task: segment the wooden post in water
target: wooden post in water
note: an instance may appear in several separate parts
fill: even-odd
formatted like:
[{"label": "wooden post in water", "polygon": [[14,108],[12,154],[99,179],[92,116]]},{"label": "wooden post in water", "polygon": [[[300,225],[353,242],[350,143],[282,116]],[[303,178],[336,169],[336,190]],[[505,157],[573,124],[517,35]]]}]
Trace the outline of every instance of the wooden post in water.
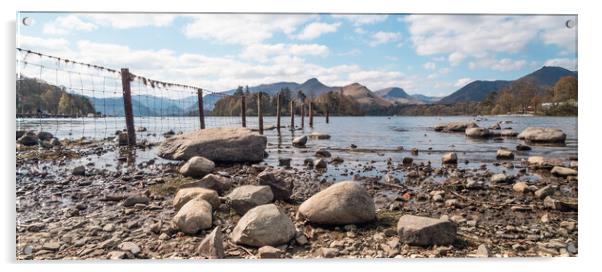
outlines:
[{"label": "wooden post in water", "polygon": [[198,106],[200,122],[200,129],[205,129],[205,119],[204,115],[203,96],[203,91],[202,89],[198,89],[197,91],[198,99]]},{"label": "wooden post in water", "polygon": [[260,92],[258,92],[257,97],[257,103],[258,119],[259,133],[262,134],[263,134],[263,121],[262,102],[262,93]]},{"label": "wooden post in water", "polygon": [[136,144],[136,137],[135,132],[133,111],[132,106],[131,93],[130,82],[132,78],[129,72],[129,68],[122,68],[121,70],[122,86],[124,106],[124,110],[126,122],[126,126],[128,135],[128,145],[132,146]]},{"label": "wooden post in water", "polygon": [[301,113],[300,111],[301,117],[301,128],[304,129],[304,125],[305,111],[305,105],[302,101],[301,106]]},{"label": "wooden post in water", "polygon": [[246,107],[245,94],[242,94],[241,97],[241,111],[242,127],[246,127]]},{"label": "wooden post in water", "polygon": [[291,127],[291,131],[293,131],[295,130],[294,117],[295,113],[294,112],[294,100],[291,99],[290,105],[291,119],[290,125]]},{"label": "wooden post in water", "polygon": [[326,111],[325,116],[326,124],[330,123],[329,122],[329,112],[328,105],[326,105]]},{"label": "wooden post in water", "polygon": [[313,109],[312,104],[313,104],[311,100],[310,101],[308,106],[309,114],[308,112],[309,116],[309,127],[312,128],[313,128]]},{"label": "wooden post in water", "polygon": [[276,122],[277,130],[278,134],[280,134],[280,128],[281,122],[280,124],[281,110],[281,94],[279,91],[277,95],[276,118],[277,118]]}]

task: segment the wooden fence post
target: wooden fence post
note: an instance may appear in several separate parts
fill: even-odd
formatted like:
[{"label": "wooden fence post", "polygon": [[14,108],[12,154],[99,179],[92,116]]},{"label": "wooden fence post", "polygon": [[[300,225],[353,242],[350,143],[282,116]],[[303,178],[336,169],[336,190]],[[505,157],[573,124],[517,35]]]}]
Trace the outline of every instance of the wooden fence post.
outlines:
[{"label": "wooden fence post", "polygon": [[198,89],[197,91],[198,97],[198,104],[200,123],[200,127],[201,129],[205,129],[205,119],[204,115],[203,96],[203,91],[202,89]]},{"label": "wooden fence post", "polygon": [[302,101],[301,106],[301,113],[300,111],[301,117],[301,128],[304,129],[304,125],[305,111],[304,112],[305,108],[305,105]]},{"label": "wooden fence post", "polygon": [[260,92],[258,92],[257,97],[257,103],[258,119],[259,133],[262,134],[263,134],[263,121],[262,102],[262,93]]},{"label": "wooden fence post", "polygon": [[295,130],[294,117],[295,113],[294,112],[294,100],[291,99],[290,106],[291,118],[290,127],[291,125],[291,130],[293,131]]},{"label": "wooden fence post", "polygon": [[277,121],[276,127],[277,125],[277,131],[279,135],[280,133],[280,128],[281,122],[280,124],[281,110],[281,94],[282,93],[278,92],[277,97],[277,107],[276,112],[277,118],[276,123]]},{"label": "wooden fence post", "polygon": [[241,97],[241,113],[242,123],[242,127],[246,127],[246,107],[245,94],[242,94]]},{"label": "wooden fence post", "polygon": [[132,146],[136,144],[136,137],[135,132],[133,111],[132,106],[131,93],[130,82],[132,78],[129,72],[129,68],[122,68],[121,71],[122,84],[124,107],[124,111],[125,115],[126,125],[128,136],[128,145]]},{"label": "wooden fence post", "polygon": [[312,128],[313,128],[313,109],[312,104],[313,104],[311,100],[310,101],[308,106],[309,114],[309,127]]},{"label": "wooden fence post", "polygon": [[325,113],[326,124],[330,123],[329,122],[329,110],[327,105],[326,107],[326,115]]}]

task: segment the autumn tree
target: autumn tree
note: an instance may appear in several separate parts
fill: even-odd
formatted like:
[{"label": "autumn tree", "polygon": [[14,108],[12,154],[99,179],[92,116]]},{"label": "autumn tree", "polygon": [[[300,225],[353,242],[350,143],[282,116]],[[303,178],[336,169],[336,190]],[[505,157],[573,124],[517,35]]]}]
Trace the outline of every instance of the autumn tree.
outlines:
[{"label": "autumn tree", "polygon": [[578,83],[576,78],[572,76],[566,76],[559,79],[556,83],[553,89],[553,98],[554,102],[563,102],[572,99],[577,100],[578,96]]}]

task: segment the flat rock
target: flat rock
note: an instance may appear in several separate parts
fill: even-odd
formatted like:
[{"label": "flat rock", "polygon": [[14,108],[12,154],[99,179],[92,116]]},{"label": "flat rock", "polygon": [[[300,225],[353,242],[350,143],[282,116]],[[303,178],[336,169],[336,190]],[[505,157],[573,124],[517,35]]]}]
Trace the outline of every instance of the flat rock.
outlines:
[{"label": "flat rock", "polygon": [[439,219],[410,215],[404,215],[399,220],[397,224],[397,230],[400,236],[400,240],[411,245],[425,246],[436,245],[445,245],[453,243],[456,238],[457,227],[454,223],[446,219]]},{"label": "flat rock", "polygon": [[465,132],[466,128],[471,128],[478,127],[476,123],[475,122],[465,121],[461,121],[457,122],[452,122],[444,124],[440,124],[434,127],[435,131],[446,132]]},{"label": "flat rock", "polygon": [[309,136],[309,138],[319,140],[326,140],[331,138],[332,137],[328,134],[317,132],[312,132]]},{"label": "flat rock", "polygon": [[254,208],[248,211],[238,222],[232,232],[231,237],[232,241],[238,244],[259,247],[268,245],[272,246],[276,246],[288,243],[295,235],[295,228],[291,219],[285,214],[274,204],[266,204]]},{"label": "flat rock", "polygon": [[185,203],[182,207],[176,214],[173,219],[174,224],[177,226],[179,230],[187,234],[196,234],[200,230],[207,229],[212,226],[212,207],[210,203],[205,200],[201,198],[195,198]]},{"label": "flat rock", "polygon": [[343,225],[369,222],[376,219],[375,205],[373,200],[362,185],[353,181],[343,181],[336,183],[314,195],[300,205],[298,216],[306,219],[312,223],[330,225]]},{"label": "flat rock", "polygon": [[211,206],[216,208],[219,207],[220,202],[219,197],[217,192],[213,190],[199,187],[200,188],[186,188],[178,190],[173,200],[173,205],[176,211],[178,211],[189,201],[197,197],[205,200],[211,204]]},{"label": "flat rock", "polygon": [[283,251],[277,248],[270,246],[262,246],[258,251],[258,255],[260,259],[278,259],[283,257]]},{"label": "flat rock", "polygon": [[219,195],[221,195],[232,187],[232,182],[230,178],[216,174],[208,174],[201,179],[181,185],[180,188],[204,188],[217,191]]},{"label": "flat rock", "polygon": [[473,128],[466,128],[465,130],[465,134],[467,137],[476,138],[485,138],[491,136],[489,129],[485,128],[475,127],[471,127]]},{"label": "flat rock", "polygon": [[249,210],[257,206],[269,203],[273,201],[274,197],[273,193],[269,186],[261,185],[262,186],[252,185],[244,185],[236,188],[226,196],[228,199],[232,208],[240,215],[244,214]]},{"label": "flat rock", "polygon": [[201,156],[218,163],[253,162],[263,161],[267,140],[265,136],[254,133],[250,130],[245,128],[208,128],[171,137],[165,140],[159,147],[158,155],[163,158],[177,160],[187,160],[195,156]]},{"label": "flat rock", "polygon": [[147,204],[151,201],[150,200],[147,196],[140,194],[133,194],[135,195],[130,195],[125,198],[123,202],[123,206],[128,207],[135,206],[133,205],[140,204]]},{"label": "flat rock", "polygon": [[456,164],[458,160],[457,155],[455,152],[448,152],[442,156],[442,163],[447,164]]},{"label": "flat rock", "polygon": [[564,143],[566,139],[566,134],[562,130],[555,128],[532,127],[528,127],[519,134],[517,138],[532,142],[551,143]]},{"label": "flat rock", "polygon": [[510,160],[514,159],[514,154],[511,150],[503,148],[501,148],[497,150],[496,154],[496,158],[500,160]]}]

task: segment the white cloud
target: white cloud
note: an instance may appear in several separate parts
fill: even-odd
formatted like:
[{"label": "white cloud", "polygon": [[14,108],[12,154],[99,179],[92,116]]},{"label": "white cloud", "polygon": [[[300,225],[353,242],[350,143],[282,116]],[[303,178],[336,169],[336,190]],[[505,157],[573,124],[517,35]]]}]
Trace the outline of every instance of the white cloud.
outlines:
[{"label": "white cloud", "polygon": [[191,16],[192,21],[185,26],[183,31],[187,38],[198,38],[222,43],[237,44],[248,44],[259,43],[270,38],[276,33],[280,32],[291,36],[297,29],[301,25],[315,18],[315,15],[298,15],[284,14],[280,15],[270,14],[202,14]]},{"label": "white cloud", "polygon": [[78,16],[74,15],[69,15],[67,16],[60,16],[51,21],[44,24],[43,28],[43,32],[46,34],[61,35],[68,34],[72,31],[90,31],[95,29],[98,27],[94,24],[89,22],[85,22],[81,20]]},{"label": "white cloud", "polygon": [[502,59],[498,60],[489,58],[481,58],[469,63],[469,68],[471,69],[484,68],[504,72],[509,71],[513,71],[522,69],[526,64],[527,66],[527,61],[523,60],[514,60],[507,58]]},{"label": "white cloud", "polygon": [[[359,82],[373,90],[394,86],[399,86],[409,91],[416,90],[418,80],[413,77],[409,77],[397,71],[382,69],[365,69],[358,65],[351,65],[347,64],[328,66],[307,62],[302,56],[313,55],[322,50],[320,45],[310,44],[295,45],[285,44],[268,45],[255,49],[255,53],[266,50],[267,61],[261,62],[236,56],[214,57],[198,54],[177,53],[173,51],[164,49],[156,50],[137,50],[121,44],[100,43],[84,40],[77,41],[71,44],[64,40],[54,39],[43,39],[19,36],[21,43],[33,50],[52,55],[64,57],[79,61],[117,69],[124,67],[130,68],[132,73],[157,80],[187,84],[204,88],[215,91],[228,90],[240,85],[255,85],[283,81],[302,82],[312,77],[316,77],[325,84],[332,86],[342,86],[355,82]],[[51,44],[57,47],[44,46]]]},{"label": "white cloud", "polygon": [[338,56],[357,56],[361,54],[361,50],[355,48],[348,51],[343,52],[338,54]]},{"label": "white cloud", "polygon": [[335,23],[331,24],[325,23],[316,22],[308,24],[296,37],[297,39],[304,40],[309,40],[317,38],[322,35],[328,33],[336,32],[338,28],[340,25],[340,23]]},{"label": "white cloud", "polygon": [[423,64],[423,68],[428,70],[432,70],[436,69],[436,64],[433,62],[428,62]]},{"label": "white cloud", "polygon": [[136,14],[118,13],[113,14],[93,14],[85,15],[85,17],[90,19],[97,24],[101,25],[110,26],[114,28],[121,29],[141,27],[149,26],[160,27],[166,26],[171,24],[176,17],[176,15],[164,14]]},{"label": "white cloud", "polygon": [[272,57],[287,56],[285,55],[296,56],[318,56],[323,57],[329,55],[329,49],[327,46],[316,44],[281,44],[254,44],[246,47],[240,55],[243,59],[254,60],[261,62],[267,62]]},{"label": "white cloud", "polygon": [[464,86],[472,81],[470,78],[462,78],[458,79],[454,85],[456,87],[460,88]]},{"label": "white cloud", "polygon": [[368,25],[377,23],[385,21],[388,17],[388,15],[330,15],[334,18],[344,19],[348,20],[357,26],[362,25]]},{"label": "white cloud", "polygon": [[409,30],[414,48],[419,55],[424,55],[461,53],[467,56],[478,57],[491,53],[501,52],[514,53],[524,49],[531,41],[540,40],[547,44],[553,44],[565,49],[575,51],[576,30],[565,28],[564,23],[569,19],[577,19],[573,16],[509,16],[487,15],[478,16],[470,15],[463,16],[457,15],[411,15],[404,18],[409,25]]},{"label": "white cloud", "polygon": [[577,61],[576,59],[562,58],[554,58],[556,59],[551,59],[546,61],[544,64],[546,66],[557,66],[562,67],[569,70],[574,71],[578,70]]},{"label": "white cloud", "polygon": [[448,61],[452,66],[456,66],[458,65],[464,60],[465,56],[464,54],[457,52],[452,52],[448,57]]},{"label": "white cloud", "polygon": [[397,40],[400,38],[400,34],[396,32],[390,32],[378,31],[372,35],[372,39],[369,43],[370,46],[374,47],[378,45]]}]

